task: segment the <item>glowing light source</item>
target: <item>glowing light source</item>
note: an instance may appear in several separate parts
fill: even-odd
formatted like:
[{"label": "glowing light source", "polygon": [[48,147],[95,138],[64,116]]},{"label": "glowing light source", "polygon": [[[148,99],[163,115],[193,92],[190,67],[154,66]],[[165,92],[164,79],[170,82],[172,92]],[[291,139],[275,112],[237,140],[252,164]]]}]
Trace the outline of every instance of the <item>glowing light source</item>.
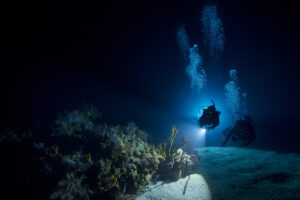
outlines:
[{"label": "glowing light source", "polygon": [[200,128],[200,134],[205,134],[207,130],[204,128]]}]

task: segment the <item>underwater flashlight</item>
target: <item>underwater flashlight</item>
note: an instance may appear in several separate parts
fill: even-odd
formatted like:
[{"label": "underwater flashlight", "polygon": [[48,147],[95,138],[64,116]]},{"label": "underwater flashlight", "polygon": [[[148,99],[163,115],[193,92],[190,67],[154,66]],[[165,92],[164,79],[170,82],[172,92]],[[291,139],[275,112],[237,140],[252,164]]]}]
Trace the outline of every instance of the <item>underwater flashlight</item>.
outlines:
[{"label": "underwater flashlight", "polygon": [[200,134],[205,134],[207,130],[204,128],[200,128]]}]

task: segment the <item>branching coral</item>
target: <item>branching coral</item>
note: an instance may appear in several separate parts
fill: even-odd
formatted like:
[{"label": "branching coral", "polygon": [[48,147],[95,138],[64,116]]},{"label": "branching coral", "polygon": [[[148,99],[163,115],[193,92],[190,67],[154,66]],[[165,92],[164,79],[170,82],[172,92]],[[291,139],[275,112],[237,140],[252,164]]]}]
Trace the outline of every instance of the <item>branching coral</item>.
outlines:
[{"label": "branching coral", "polygon": [[[172,129],[171,135],[169,141],[169,145],[165,144],[167,143],[161,144],[159,144],[159,146],[160,152],[163,158],[166,159],[170,158],[170,156],[171,156],[173,152],[172,153],[172,148],[174,141],[174,140],[176,137],[178,133],[178,129],[173,124]],[[168,146],[168,150],[167,151],[167,146]]]},{"label": "branching coral", "polygon": [[160,177],[161,180],[177,180],[189,174],[194,170],[197,168],[198,160],[197,156],[192,154],[190,155],[186,153],[184,153],[182,149],[178,148],[174,154],[169,159],[165,160],[159,164],[157,173]]},{"label": "branching coral", "polygon": [[[160,156],[157,149],[152,146],[152,147],[134,135],[118,134],[115,145],[114,150],[110,156],[106,160],[102,159],[98,162],[99,167],[98,176],[98,188],[101,193],[110,193],[110,194],[119,192],[135,194],[143,187],[150,183],[150,179],[155,172],[158,166]],[[118,131],[122,131],[121,129],[117,129]]]},{"label": "branching coral", "polygon": [[57,120],[55,121],[54,132],[53,130],[53,135],[63,135],[70,136],[85,131],[93,131],[95,127],[95,122],[101,117],[101,113],[99,112],[97,108],[91,105],[87,105],[82,108],[82,109],[64,113],[59,115]]},{"label": "branching coral", "polygon": [[84,156],[81,152],[75,152],[74,154],[70,156],[68,155],[62,157],[62,161],[68,165],[74,168],[76,168],[81,171],[86,171],[92,166],[93,162],[91,158],[91,154],[90,153]]},{"label": "branching coral", "polygon": [[55,146],[46,147],[44,150],[47,156],[52,157],[56,157],[60,155],[59,150],[59,149],[58,145],[53,145]]},{"label": "branching coral", "polygon": [[[114,199],[121,195],[136,194],[147,185],[150,183],[151,178],[156,172],[160,161],[163,160],[158,148],[146,142],[147,133],[141,130],[132,122],[127,124],[127,126],[110,126],[105,124],[101,124],[96,119],[97,111],[92,107],[88,107],[84,110],[77,110],[69,112],[65,112],[55,123],[54,130],[56,134],[47,136],[41,145],[34,140],[29,146],[35,150],[39,155],[38,161],[41,161],[41,166],[47,170],[50,186],[47,188],[55,188],[55,191],[51,194],[50,199],[74,200],[85,199]],[[172,146],[178,130],[173,126],[169,149],[164,151],[169,155],[172,151]],[[41,143],[41,138],[37,141]],[[63,177],[62,181],[59,177]]]},{"label": "branching coral", "polygon": [[174,124],[172,127],[172,133],[170,137],[170,141],[168,155],[170,156],[173,143],[174,143],[174,140],[178,133],[178,130],[175,126]]},{"label": "branching coral", "polygon": [[[152,176],[156,171],[161,158],[158,149],[146,143],[147,133],[139,129],[133,122],[129,122],[126,126],[111,126],[104,124],[98,124],[86,112],[93,112],[87,110],[84,112],[76,112],[65,113],[64,117],[60,118],[70,122],[66,124],[75,129],[70,131],[69,137],[62,137],[68,140],[74,139],[78,145],[76,150],[61,156],[61,160],[72,170],[86,175],[89,185],[89,190],[92,191],[90,198],[97,198],[101,197],[108,198],[113,198],[121,194],[135,194],[141,189],[149,183]],[[166,153],[171,154],[172,145],[178,130],[173,126],[173,133],[170,139],[170,150]],[[94,124],[91,130],[86,131],[83,125],[90,121]],[[89,145],[90,143],[95,144],[96,153]],[[75,147],[73,142],[71,148]]]},{"label": "branching coral", "polygon": [[87,185],[83,185],[83,180],[84,182],[85,176],[83,175],[77,176],[76,173],[72,172],[67,174],[65,179],[61,180],[58,184],[57,190],[51,194],[50,199],[51,199],[72,200],[76,198],[82,199],[87,193]]},{"label": "branching coral", "polygon": [[165,143],[161,144],[159,144],[159,146],[160,152],[163,158],[166,159],[167,156],[166,151],[167,144]]},{"label": "branching coral", "polygon": [[178,130],[173,124],[168,146],[166,143],[162,144],[159,144],[159,148],[161,156],[164,158],[159,164],[158,169],[156,174],[159,176],[161,180],[176,180],[189,174],[192,170],[196,169],[198,160],[196,155],[189,155],[183,152],[182,147],[187,143],[187,139],[188,138],[184,137],[182,139],[176,147],[177,148],[173,148],[174,141],[178,133]]},{"label": "branching coral", "polygon": [[136,133],[137,129],[137,128],[134,122],[128,122],[127,126],[125,128],[126,132],[128,135],[132,135],[132,134]]}]

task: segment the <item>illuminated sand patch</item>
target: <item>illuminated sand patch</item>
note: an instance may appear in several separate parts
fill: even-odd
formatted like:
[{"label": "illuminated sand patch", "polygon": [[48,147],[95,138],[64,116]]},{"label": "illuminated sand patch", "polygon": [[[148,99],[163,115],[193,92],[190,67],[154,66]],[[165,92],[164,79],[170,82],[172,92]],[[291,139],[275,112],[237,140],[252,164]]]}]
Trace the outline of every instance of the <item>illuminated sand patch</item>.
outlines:
[{"label": "illuminated sand patch", "polygon": [[169,200],[210,200],[211,198],[210,192],[206,182],[204,178],[201,175],[197,174],[193,174],[183,179],[181,179],[176,182],[165,184],[159,183],[150,187],[146,192],[137,198],[137,200],[162,200],[160,199]]}]

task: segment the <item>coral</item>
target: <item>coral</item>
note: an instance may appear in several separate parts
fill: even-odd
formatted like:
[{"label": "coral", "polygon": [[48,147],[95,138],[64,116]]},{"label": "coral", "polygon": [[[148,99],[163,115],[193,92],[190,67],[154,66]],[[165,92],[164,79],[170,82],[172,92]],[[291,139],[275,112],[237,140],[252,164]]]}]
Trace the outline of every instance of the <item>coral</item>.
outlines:
[{"label": "coral", "polygon": [[[147,133],[136,126],[135,123],[131,122],[124,126],[119,125],[115,126],[108,125],[99,121],[99,115],[96,108],[90,106],[86,106],[82,109],[62,113],[55,122],[52,130],[47,130],[49,134],[43,138],[39,136],[38,140],[28,140],[22,135],[17,135],[12,132],[9,137],[5,137],[4,140],[11,140],[22,148],[23,143],[25,139],[30,152],[35,152],[38,158],[31,158],[39,163],[38,170],[32,171],[39,171],[47,180],[48,188],[55,188],[53,192],[49,191],[43,192],[44,196],[50,197],[50,199],[76,200],[83,199],[115,199],[135,195],[149,184],[153,176],[157,171],[159,165],[163,158],[160,153],[158,148],[147,143]],[[166,155],[174,153],[173,144],[178,132],[175,126],[172,129],[172,133]]]},{"label": "coral", "polygon": [[159,144],[159,146],[160,152],[163,158],[166,159],[167,157],[166,151],[167,145],[166,143],[163,143],[163,147],[162,144]]},{"label": "coral", "polygon": [[178,133],[178,130],[173,124],[172,129],[172,133],[170,139],[169,149],[168,154],[170,156],[173,143],[174,143],[174,140]]},{"label": "coral", "polygon": [[115,127],[111,127],[108,129],[108,133],[110,142],[114,143],[115,142],[117,138],[117,134],[116,129]]},{"label": "coral", "polygon": [[74,154],[70,156],[71,155],[64,155],[62,158],[62,162],[74,168],[76,168],[81,171],[86,171],[90,168],[93,163],[92,158],[91,160],[91,155],[90,153],[85,156],[83,156],[81,152],[75,152]]},{"label": "coral", "polygon": [[42,142],[38,143],[34,142],[33,145],[34,148],[37,149],[43,149],[44,147],[44,143]]},{"label": "coral", "polygon": [[137,137],[146,142],[147,142],[148,138],[148,136],[147,132],[138,128],[137,127],[136,135]]},{"label": "coral", "polygon": [[73,134],[78,131],[81,131],[81,124],[82,124],[79,111],[76,110],[68,113],[62,114],[59,115],[58,120],[55,121],[56,129],[55,127],[54,134],[57,135],[65,135],[69,136],[72,134]]},{"label": "coral", "polygon": [[120,134],[116,140],[116,141],[113,153],[110,155],[109,159],[104,160],[100,160],[99,165],[98,184],[100,192],[108,192],[112,193],[118,191],[123,193],[136,194],[140,189],[149,184],[152,176],[155,172],[158,166],[160,156],[157,149],[154,147],[149,145],[139,138],[134,135]]},{"label": "coral", "polygon": [[58,145],[54,145],[52,146],[47,147],[43,150],[45,150],[45,154],[51,158],[56,157],[60,155],[59,150],[59,149]]},{"label": "coral", "polygon": [[175,181],[190,174],[191,174],[191,172],[197,168],[198,160],[197,156],[193,154],[189,155],[183,152],[183,150],[179,148],[173,155],[170,159],[166,160],[165,160],[159,164],[157,173],[160,177],[161,180],[168,181]]},{"label": "coral", "polygon": [[[63,116],[56,122],[56,131],[62,133],[54,135],[55,138],[61,138],[61,143],[56,146],[45,147],[45,151],[49,151],[48,155],[51,157],[58,156],[66,174],[74,172],[74,173],[84,175],[87,184],[89,189],[89,198],[93,199],[104,198],[113,199],[122,195],[132,195],[136,194],[142,189],[150,183],[152,177],[155,173],[161,160],[163,159],[156,147],[146,143],[147,137],[147,133],[136,126],[134,122],[130,122],[124,126],[112,126],[105,124],[100,124],[86,112],[94,113],[94,110],[85,109],[85,111],[77,111],[65,112]],[[173,150],[173,143],[178,131],[174,125],[167,152],[168,156]],[[90,130],[86,130],[83,125],[90,121],[93,123]],[[66,143],[71,143],[66,151]],[[58,153],[58,148],[65,150]]]},{"label": "coral", "polygon": [[7,141],[21,142],[23,140],[32,138],[32,133],[30,129],[25,131],[23,131],[15,129],[8,129],[4,131],[4,134],[0,134],[0,142]]},{"label": "coral", "polygon": [[163,160],[159,162],[157,173],[161,180],[173,180],[171,181],[177,180],[182,177],[184,177],[192,172],[192,170],[196,169],[197,167],[198,159],[196,155],[189,155],[183,152],[182,148],[187,142],[187,138],[183,137],[180,142],[176,147],[172,149],[173,143],[174,145],[174,140],[178,132],[178,129],[174,126],[172,126],[172,132],[169,141],[169,145],[165,144],[159,144],[159,147],[160,153],[163,158]]},{"label": "coral", "polygon": [[59,115],[57,120],[55,121],[55,125],[53,129],[53,135],[63,135],[68,136],[75,135],[81,132],[88,131],[93,131],[95,127],[95,122],[101,117],[101,113],[99,113],[97,108],[91,105],[86,105],[80,110],[74,110],[70,112],[63,112],[65,113]]},{"label": "coral", "polygon": [[137,128],[134,122],[128,122],[127,126],[125,128],[126,132],[128,135],[132,135],[132,134],[136,133],[137,129]]},{"label": "coral", "polygon": [[[162,144],[159,144],[159,146],[160,152],[163,158],[165,159],[169,159],[173,152],[172,153],[172,148],[174,141],[174,140],[176,137],[178,133],[178,129],[177,129],[174,124],[172,127],[171,137],[170,135],[169,144],[167,145],[166,143]],[[167,146],[168,146],[168,150],[167,151]]]},{"label": "coral", "polygon": [[75,199],[83,199],[87,194],[87,185],[83,185],[83,182],[85,178],[84,174],[79,176],[75,174],[77,173],[72,172],[67,174],[66,175],[65,179],[61,180],[58,184],[56,191],[51,194],[50,199],[72,200]]}]

